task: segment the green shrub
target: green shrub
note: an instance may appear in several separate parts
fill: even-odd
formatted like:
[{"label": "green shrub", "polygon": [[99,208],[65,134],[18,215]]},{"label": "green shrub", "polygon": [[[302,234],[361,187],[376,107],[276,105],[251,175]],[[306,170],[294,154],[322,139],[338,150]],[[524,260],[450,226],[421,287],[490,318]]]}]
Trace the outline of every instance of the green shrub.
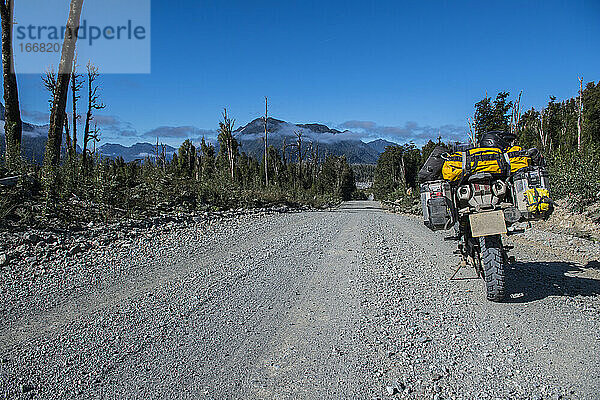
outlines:
[{"label": "green shrub", "polygon": [[550,176],[552,193],[555,198],[562,198],[568,196],[575,199],[577,205],[580,209],[598,199],[598,194],[600,191],[600,151],[597,149],[589,149],[583,153],[573,152],[562,154],[555,153],[548,158],[548,164]]}]

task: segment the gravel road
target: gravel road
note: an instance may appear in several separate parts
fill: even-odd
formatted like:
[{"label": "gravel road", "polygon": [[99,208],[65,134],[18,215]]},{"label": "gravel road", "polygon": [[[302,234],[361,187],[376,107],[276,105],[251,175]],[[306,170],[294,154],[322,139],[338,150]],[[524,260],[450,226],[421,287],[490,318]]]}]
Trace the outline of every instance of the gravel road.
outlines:
[{"label": "gravel road", "polygon": [[[430,233],[416,217],[386,213],[374,202],[349,202],[334,211],[250,215],[179,225],[167,231],[145,230],[128,242],[108,244],[45,265],[43,274],[2,269],[0,291],[0,398],[212,399],[289,399],[304,398],[327,399],[600,399],[600,270],[597,262],[537,243],[543,235],[511,238],[517,260],[508,273],[508,301],[501,304],[486,302],[482,280],[448,280],[458,263],[453,242],[443,242],[443,233]],[[468,277],[471,271],[465,270],[459,276]]]}]

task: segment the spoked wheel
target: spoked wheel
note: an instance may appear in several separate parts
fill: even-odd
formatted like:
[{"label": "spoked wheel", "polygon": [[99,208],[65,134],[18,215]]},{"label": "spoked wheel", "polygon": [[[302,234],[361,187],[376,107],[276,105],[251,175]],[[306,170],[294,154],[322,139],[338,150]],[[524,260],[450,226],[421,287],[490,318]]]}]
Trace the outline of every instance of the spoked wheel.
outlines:
[{"label": "spoked wheel", "polygon": [[480,260],[483,271],[487,294],[487,299],[495,302],[499,302],[503,300],[505,295],[505,276],[503,250],[502,240],[500,235],[493,235],[479,238],[480,252]]}]

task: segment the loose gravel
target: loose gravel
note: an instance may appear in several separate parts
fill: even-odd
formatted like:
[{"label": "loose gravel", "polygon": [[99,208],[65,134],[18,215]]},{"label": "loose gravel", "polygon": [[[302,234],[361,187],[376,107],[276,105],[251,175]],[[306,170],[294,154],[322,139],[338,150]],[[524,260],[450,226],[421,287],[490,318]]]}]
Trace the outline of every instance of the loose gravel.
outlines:
[{"label": "loose gravel", "polygon": [[[536,230],[506,239],[518,261],[508,270],[508,300],[501,304],[486,302],[482,280],[448,280],[459,263],[452,242],[443,242],[443,234],[429,232],[416,217],[386,213],[374,202],[350,202],[334,211],[232,213],[109,227],[92,227],[81,233],[29,232],[2,238],[14,245],[0,248],[0,398],[205,398],[460,399],[597,399],[600,392],[600,272],[594,247],[557,247],[570,239]],[[462,269],[458,275],[467,279],[472,271]]]}]

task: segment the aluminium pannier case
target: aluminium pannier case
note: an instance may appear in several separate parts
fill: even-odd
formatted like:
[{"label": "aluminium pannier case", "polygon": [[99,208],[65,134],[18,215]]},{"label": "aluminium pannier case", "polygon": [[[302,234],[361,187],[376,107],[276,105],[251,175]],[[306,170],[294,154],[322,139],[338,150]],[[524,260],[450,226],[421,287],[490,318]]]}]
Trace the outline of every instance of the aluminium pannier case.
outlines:
[{"label": "aluminium pannier case", "polygon": [[520,169],[512,177],[514,190],[513,191],[514,201],[518,209],[526,220],[534,220],[545,219],[549,217],[553,211],[553,202],[550,197],[550,192],[549,177],[545,168],[541,166],[535,166]]},{"label": "aluminium pannier case", "polygon": [[455,224],[455,212],[452,197],[451,187],[449,183],[441,180],[423,183],[421,186],[421,198],[424,221],[424,224],[433,231],[450,229]]}]

